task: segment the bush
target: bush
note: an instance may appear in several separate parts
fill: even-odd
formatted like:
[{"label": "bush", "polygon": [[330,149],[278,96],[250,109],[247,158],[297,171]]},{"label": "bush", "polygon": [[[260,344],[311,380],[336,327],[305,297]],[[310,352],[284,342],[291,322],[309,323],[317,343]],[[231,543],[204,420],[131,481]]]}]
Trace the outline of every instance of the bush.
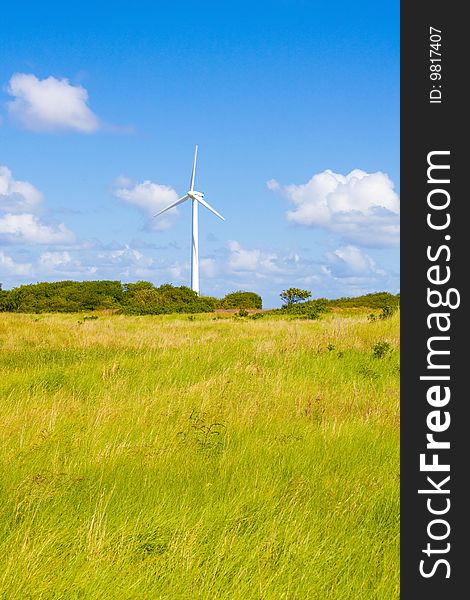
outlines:
[{"label": "bush", "polygon": [[133,314],[137,315],[152,314],[190,313],[211,312],[215,309],[216,299],[209,297],[199,296],[196,292],[185,286],[175,287],[170,284],[165,284],[157,288],[148,282],[138,282],[135,284],[126,284],[125,289],[125,296],[123,310],[126,314]]},{"label": "bush", "polygon": [[66,281],[52,283],[46,282],[19,286],[7,292],[7,296],[2,298],[0,306],[1,310],[29,313],[56,312],[75,312],[88,311],[103,308],[119,307],[123,297],[123,290],[120,281],[88,281],[82,282]]},{"label": "bush", "polygon": [[383,309],[387,306],[394,310],[398,309],[400,302],[400,294],[394,295],[387,292],[378,292],[356,297],[348,297],[331,300],[325,300],[329,307],[346,308],[360,308],[360,307],[376,309]]},{"label": "bush", "polygon": [[319,319],[323,311],[320,311],[315,308],[311,307],[309,308],[301,311],[295,312],[288,311],[288,314],[293,314],[294,318],[301,319],[305,319],[314,320]]},{"label": "bush", "polygon": [[321,314],[326,313],[329,309],[326,303],[322,298],[317,300],[312,300],[284,306],[271,312],[275,313],[289,315],[295,318],[304,319],[312,319],[312,320],[320,318]]},{"label": "bush", "polygon": [[386,305],[382,308],[382,312],[379,316],[380,319],[385,319],[389,318],[396,312],[397,308],[397,306]]},{"label": "bush", "polygon": [[207,306],[210,306],[212,311],[219,307],[220,302],[218,298],[210,296],[199,296],[199,300]]},{"label": "bush", "polygon": [[380,359],[385,357],[386,355],[392,351],[392,349],[391,344],[387,341],[379,341],[374,344],[374,345],[372,349],[374,358]]},{"label": "bush", "polygon": [[[216,308],[246,310],[262,308],[262,298],[256,292],[238,291],[227,294],[222,300],[208,296],[200,296],[186,286],[176,287],[170,284],[164,284],[158,287],[147,281],[123,284],[119,281],[88,281],[80,282],[67,280],[52,283],[46,282],[24,285],[8,290],[0,289],[0,311],[7,312],[41,313],[48,312],[81,312],[99,310],[115,310],[129,314],[157,314],[213,312]],[[290,288],[282,294],[289,292],[292,301],[280,309],[271,310],[268,314],[282,314],[301,319],[316,319],[332,307],[346,308],[365,307],[373,309],[381,309],[381,314],[369,315],[369,320],[386,319],[392,316],[399,306],[400,296],[395,296],[387,292],[381,292],[353,298],[342,298],[335,300],[319,299],[299,302],[300,295],[310,293],[296,288]]]},{"label": "bush", "polygon": [[2,289],[1,291],[0,289],[0,311],[3,312],[9,311],[13,311],[15,310],[15,306],[13,305],[10,292]]},{"label": "bush", "polygon": [[215,298],[200,296],[186,286],[176,287],[169,284],[165,284],[157,288],[151,282],[140,281],[123,285],[118,281],[94,281],[84,282],[63,281],[52,283],[46,282],[20,286],[9,291],[0,290],[0,311],[33,313],[52,312],[84,312],[105,309],[117,309],[127,314],[153,314],[212,312],[219,301]]},{"label": "bush", "polygon": [[253,292],[237,291],[226,295],[219,303],[219,308],[229,309],[233,308],[244,309],[262,309],[262,297]]}]

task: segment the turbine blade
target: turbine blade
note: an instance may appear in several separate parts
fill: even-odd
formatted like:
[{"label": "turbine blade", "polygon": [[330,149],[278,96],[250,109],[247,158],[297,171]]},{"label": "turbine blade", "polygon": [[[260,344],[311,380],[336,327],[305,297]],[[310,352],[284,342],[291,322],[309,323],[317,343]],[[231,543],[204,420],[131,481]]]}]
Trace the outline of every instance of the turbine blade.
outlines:
[{"label": "turbine blade", "polygon": [[152,216],[155,217],[156,217],[169,210],[175,207],[186,200],[188,198],[187,193],[186,195],[179,199],[175,202],[165,208],[157,213]]},{"label": "turbine blade", "polygon": [[193,191],[194,189],[195,175],[196,167],[197,155],[198,149],[198,145],[196,145],[195,150],[194,156],[193,165],[190,183],[190,191]]},{"label": "turbine blade", "polygon": [[225,221],[225,218],[212,207],[203,199],[199,197],[198,198],[198,202],[199,202],[214,214],[222,220]]}]

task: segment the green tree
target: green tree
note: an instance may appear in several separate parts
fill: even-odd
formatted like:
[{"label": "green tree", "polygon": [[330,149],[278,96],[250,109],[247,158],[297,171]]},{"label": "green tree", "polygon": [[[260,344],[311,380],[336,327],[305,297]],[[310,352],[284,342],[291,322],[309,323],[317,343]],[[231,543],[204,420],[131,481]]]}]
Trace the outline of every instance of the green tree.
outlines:
[{"label": "green tree", "polygon": [[284,306],[290,306],[308,298],[311,297],[311,292],[297,288],[292,287],[288,289],[281,292],[280,297],[284,302]]}]

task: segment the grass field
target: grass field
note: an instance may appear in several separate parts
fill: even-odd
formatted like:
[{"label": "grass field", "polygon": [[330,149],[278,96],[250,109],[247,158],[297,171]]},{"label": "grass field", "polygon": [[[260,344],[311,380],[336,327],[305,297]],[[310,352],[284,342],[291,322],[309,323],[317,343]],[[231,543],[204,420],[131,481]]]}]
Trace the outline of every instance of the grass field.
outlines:
[{"label": "grass field", "polygon": [[141,317],[105,316],[86,320],[83,315],[0,315],[1,375],[0,599],[5,600],[145,599],[152,600],[390,600],[399,598],[399,315],[369,323],[366,312],[334,313],[316,321],[197,317]]}]

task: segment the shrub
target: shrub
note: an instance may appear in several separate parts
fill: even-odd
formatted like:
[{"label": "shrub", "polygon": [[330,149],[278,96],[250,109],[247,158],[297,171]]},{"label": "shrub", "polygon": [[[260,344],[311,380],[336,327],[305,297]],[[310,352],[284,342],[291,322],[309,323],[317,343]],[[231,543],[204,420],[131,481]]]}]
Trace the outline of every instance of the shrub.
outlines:
[{"label": "shrub", "polygon": [[6,297],[2,298],[1,310],[30,313],[53,312],[77,312],[93,310],[100,308],[106,308],[119,307],[123,297],[122,287],[120,281],[88,281],[82,282],[68,281],[52,282],[44,282],[20,286],[9,291]]},{"label": "shrub", "polygon": [[262,297],[253,292],[239,291],[227,294],[219,303],[219,307],[227,309],[233,308],[244,309],[262,309]]},{"label": "shrub", "polygon": [[387,306],[391,307],[394,309],[398,308],[400,303],[400,294],[394,295],[387,292],[378,292],[356,297],[348,297],[331,300],[325,300],[329,307],[344,308],[360,308],[360,307],[376,309],[382,309]]},{"label": "shrub", "polygon": [[323,312],[313,307],[311,307],[306,310],[304,310],[298,313],[293,313],[295,314],[295,318],[302,319],[316,320],[316,319],[320,318],[321,312]]},{"label": "shrub", "polygon": [[322,298],[317,300],[311,300],[304,302],[284,306],[280,309],[276,309],[270,312],[279,314],[290,315],[294,318],[305,319],[312,319],[312,320],[320,318],[321,314],[329,310],[326,303]]},{"label": "shrub", "polygon": [[185,286],[175,287],[167,283],[157,288],[151,282],[141,281],[122,285],[120,281],[88,281],[84,282],[63,281],[51,283],[45,282],[20,286],[9,291],[0,290],[0,311],[33,313],[52,312],[81,312],[102,309],[118,309],[127,314],[138,314],[192,313],[213,311],[219,302],[216,298],[201,296]]},{"label": "shrub", "polygon": [[207,305],[212,307],[212,311],[219,307],[220,301],[218,298],[211,296],[199,296],[199,300]]},{"label": "shrub", "polygon": [[124,312],[128,314],[142,315],[147,314],[193,313],[208,312],[213,312],[215,305],[215,298],[200,296],[195,292],[186,286],[175,287],[170,284],[164,284],[157,288],[147,282],[137,282],[137,284],[126,284]]},{"label": "shrub", "polygon": [[384,319],[389,318],[396,312],[397,308],[397,306],[386,305],[382,308],[382,312],[379,316],[380,319]]},{"label": "shrub", "polygon": [[392,351],[391,344],[387,341],[379,341],[374,344],[373,348],[373,354],[374,358],[380,359],[384,357],[389,353]]}]

